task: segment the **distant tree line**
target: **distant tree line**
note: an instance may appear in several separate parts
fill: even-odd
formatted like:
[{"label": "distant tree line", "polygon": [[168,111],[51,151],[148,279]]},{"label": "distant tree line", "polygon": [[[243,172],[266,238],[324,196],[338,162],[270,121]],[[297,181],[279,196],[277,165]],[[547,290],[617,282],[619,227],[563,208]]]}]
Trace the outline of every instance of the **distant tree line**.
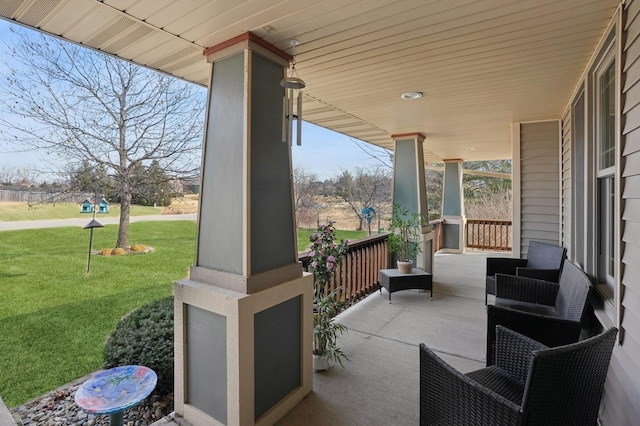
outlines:
[{"label": "distant tree line", "polygon": [[[147,167],[139,162],[129,174],[131,193],[131,204],[151,206],[169,206],[176,193],[171,183],[176,182],[170,178],[158,162],[154,160]],[[119,181],[109,174],[107,169],[103,164],[93,165],[86,161],[69,171],[69,186],[75,191],[83,191],[89,193],[97,193],[111,203],[120,203],[121,191],[118,190]]]},{"label": "distant tree line", "polygon": [[[377,217],[384,228],[391,213],[392,175],[388,168],[380,167],[356,168],[352,170],[344,170],[334,177],[323,180],[318,179],[317,175],[302,168],[294,168],[295,206],[297,221],[300,226],[314,227],[320,220],[320,212],[327,207],[327,197],[338,199],[348,205],[359,222],[358,230],[364,229],[365,225],[362,215],[363,209],[372,208],[376,211]],[[465,203],[465,214],[470,218],[511,220],[512,209],[511,180],[499,177],[465,174],[463,180]],[[443,184],[443,164],[429,164],[425,169],[425,179],[429,220],[441,219]],[[463,163],[463,169],[485,172],[511,173],[511,160],[467,162]]]},{"label": "distant tree line", "polygon": [[[1,201],[56,202],[80,202],[97,193],[99,197],[104,198],[110,203],[120,203],[120,196],[117,188],[118,180],[108,173],[107,169],[103,164],[91,165],[87,160],[76,167],[70,165],[62,177],[53,182],[36,182],[36,174],[27,167],[19,168],[14,168],[6,166],[0,167],[0,189],[38,194],[29,196],[24,195],[14,196],[5,194]],[[132,194],[132,203],[137,205],[160,206],[169,206],[173,198],[187,193],[200,191],[198,185],[193,183],[194,179],[190,177],[182,179],[169,176],[157,161],[152,161],[148,166],[139,164],[130,175],[135,189]]]},{"label": "distant tree line", "polygon": [[[375,223],[371,224],[372,229],[378,229],[378,224],[384,228],[391,213],[392,181],[392,174],[388,168],[382,167],[362,168],[358,167],[352,170],[344,170],[334,177],[323,180],[318,179],[317,175],[302,168],[294,169],[295,207],[298,222],[301,226],[314,227],[319,221],[320,212],[328,207],[328,199],[333,198],[339,200],[347,205],[358,220],[358,230],[362,230],[368,225],[362,213],[364,209],[372,208],[375,212]],[[430,220],[440,218],[442,195],[442,171],[426,170],[427,201]]]}]

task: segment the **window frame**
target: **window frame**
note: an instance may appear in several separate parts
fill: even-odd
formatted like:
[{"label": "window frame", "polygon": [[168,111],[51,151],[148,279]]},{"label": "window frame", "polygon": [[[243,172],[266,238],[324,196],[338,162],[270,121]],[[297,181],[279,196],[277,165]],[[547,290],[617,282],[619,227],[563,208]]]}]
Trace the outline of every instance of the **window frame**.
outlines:
[{"label": "window frame", "polygon": [[[594,70],[594,136],[595,181],[593,182],[595,194],[595,225],[594,236],[596,243],[595,250],[595,269],[598,289],[602,292],[606,299],[615,298],[616,290],[616,273],[615,260],[617,255],[615,222],[618,215],[615,201],[617,180],[616,175],[616,167],[618,163],[618,154],[617,143],[619,128],[617,124],[620,115],[618,86],[619,76],[617,72],[619,62],[614,47],[616,43],[612,43],[603,58]],[[609,120],[611,115],[603,112],[603,77],[612,70],[614,81],[605,83],[609,86],[608,97],[613,92],[613,102],[614,114],[612,123],[602,123]],[[604,147],[608,151],[613,150],[613,164],[602,165]],[[613,126],[613,140],[605,145],[603,138],[605,124],[609,130]],[[613,264],[609,261],[614,258]]]}]

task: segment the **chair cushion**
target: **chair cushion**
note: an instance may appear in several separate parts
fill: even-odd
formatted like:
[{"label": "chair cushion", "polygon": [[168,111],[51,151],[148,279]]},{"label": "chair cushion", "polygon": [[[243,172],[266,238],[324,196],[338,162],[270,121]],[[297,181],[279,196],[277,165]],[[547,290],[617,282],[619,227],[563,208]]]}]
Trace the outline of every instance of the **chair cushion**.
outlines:
[{"label": "chair cushion", "polygon": [[547,316],[552,317],[557,317],[558,315],[554,306],[551,306],[533,303],[519,301],[515,300],[500,298],[496,298],[494,304],[496,306],[504,307],[526,312]]},{"label": "chair cushion", "polygon": [[470,378],[494,392],[520,406],[521,404],[524,392],[524,384],[519,381],[513,376],[501,368],[494,365],[489,367],[467,373],[466,376]]},{"label": "chair cushion", "polygon": [[560,269],[562,265],[565,256],[566,250],[563,246],[556,246],[535,241],[531,241],[529,244],[529,248],[527,256],[527,268],[540,269]]},{"label": "chair cushion", "polygon": [[495,275],[491,276],[487,276],[486,279],[486,293],[489,294],[495,295],[496,287],[496,280]]}]

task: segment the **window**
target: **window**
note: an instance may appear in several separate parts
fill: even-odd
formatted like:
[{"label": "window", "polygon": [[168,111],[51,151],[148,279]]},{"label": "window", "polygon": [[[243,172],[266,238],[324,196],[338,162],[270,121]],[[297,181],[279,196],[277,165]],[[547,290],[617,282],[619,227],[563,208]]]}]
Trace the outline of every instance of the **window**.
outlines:
[{"label": "window", "polygon": [[615,165],[615,61],[611,63],[599,78],[599,115],[598,120],[599,128],[599,170],[603,171]]},{"label": "window", "polygon": [[615,283],[615,222],[616,218],[615,203],[615,190],[616,186],[615,175],[616,153],[616,65],[611,52],[605,59],[596,72],[596,144],[597,150],[596,154],[597,162],[596,182],[597,228],[596,232],[597,246],[597,276],[601,291],[609,297],[614,295]]}]

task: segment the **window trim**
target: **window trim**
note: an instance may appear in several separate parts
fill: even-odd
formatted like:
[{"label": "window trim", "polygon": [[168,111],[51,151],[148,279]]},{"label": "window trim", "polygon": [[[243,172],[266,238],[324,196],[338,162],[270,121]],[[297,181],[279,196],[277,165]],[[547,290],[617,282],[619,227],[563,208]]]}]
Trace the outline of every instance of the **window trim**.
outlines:
[{"label": "window trim", "polygon": [[[622,69],[621,63],[622,55],[621,37],[622,33],[622,15],[618,10],[604,35],[601,43],[594,53],[594,59],[585,75],[585,87],[589,94],[586,107],[588,133],[586,170],[584,175],[586,190],[585,204],[592,207],[585,210],[585,220],[590,224],[586,230],[586,239],[591,241],[585,254],[584,270],[594,278],[594,286],[597,297],[601,302],[602,311],[611,323],[621,326],[621,300],[620,257],[622,246],[620,239],[621,220],[620,209],[621,186],[620,167],[620,157],[622,101],[621,91]],[[599,77],[608,67],[611,61],[615,61],[614,75],[615,99],[614,142],[615,150],[613,166],[600,171],[599,96]],[[614,201],[613,246],[615,261],[613,267],[614,278],[612,285],[601,282],[599,278],[601,269],[599,252],[600,230],[598,224],[601,215],[598,189],[600,180],[606,176],[614,178],[614,187],[615,197]]]},{"label": "window trim", "polygon": [[[616,192],[617,184],[615,171],[618,160],[618,153],[617,144],[619,128],[620,105],[618,88],[620,77],[617,72],[619,63],[615,53],[615,39],[607,48],[601,60],[594,69],[593,73],[594,95],[594,145],[595,175],[592,183],[595,193],[595,201],[593,205],[595,209],[594,236],[596,243],[594,276],[597,283],[597,287],[605,298],[610,300],[612,294],[615,301],[617,291],[616,286],[617,273],[615,263],[612,269],[608,266],[608,259],[611,255],[615,260],[619,252],[615,243],[617,234],[615,224],[618,213],[615,198],[612,203],[609,199],[609,195],[619,196]],[[612,165],[601,170],[604,144],[603,139],[603,120],[607,120],[608,116],[603,113],[602,108],[603,103],[602,96],[603,92],[602,79],[613,65],[614,80],[612,89],[614,93],[614,138],[613,143],[614,157]],[[607,187],[609,179],[613,179],[613,195]],[[603,246],[606,253],[602,253]],[[612,249],[613,253],[608,252]],[[607,211],[603,210],[608,207]]]}]

